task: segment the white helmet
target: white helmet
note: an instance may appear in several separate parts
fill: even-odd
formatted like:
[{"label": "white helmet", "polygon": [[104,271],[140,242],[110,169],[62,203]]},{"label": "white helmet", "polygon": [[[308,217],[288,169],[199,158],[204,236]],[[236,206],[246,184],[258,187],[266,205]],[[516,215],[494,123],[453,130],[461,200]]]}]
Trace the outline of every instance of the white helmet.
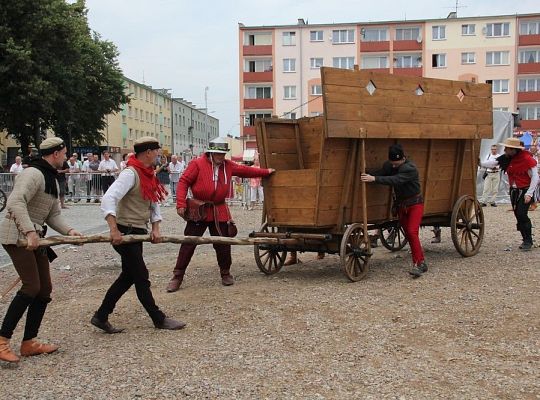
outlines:
[{"label": "white helmet", "polygon": [[208,150],[206,150],[206,153],[211,153],[226,154],[229,150],[229,146],[227,141],[220,137],[217,137],[209,142]]}]

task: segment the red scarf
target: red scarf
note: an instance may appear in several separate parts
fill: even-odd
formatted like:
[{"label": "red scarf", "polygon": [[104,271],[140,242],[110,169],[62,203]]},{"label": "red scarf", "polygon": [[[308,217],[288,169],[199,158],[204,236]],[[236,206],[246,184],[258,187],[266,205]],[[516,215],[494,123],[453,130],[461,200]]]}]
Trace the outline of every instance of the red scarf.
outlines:
[{"label": "red scarf", "polygon": [[143,199],[154,202],[163,201],[168,193],[155,174],[154,168],[151,166],[147,167],[142,164],[134,155],[127,159],[127,167],[133,167],[139,176],[141,191]]}]

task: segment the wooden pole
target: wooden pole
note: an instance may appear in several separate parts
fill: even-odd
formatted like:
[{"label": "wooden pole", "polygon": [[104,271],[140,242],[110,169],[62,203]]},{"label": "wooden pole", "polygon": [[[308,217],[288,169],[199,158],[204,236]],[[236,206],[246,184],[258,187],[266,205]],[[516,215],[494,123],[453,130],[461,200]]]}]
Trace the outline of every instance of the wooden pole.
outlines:
[{"label": "wooden pole", "polygon": [[[185,236],[175,235],[173,236],[161,236],[161,243],[174,243],[178,244],[187,243],[199,245],[204,244],[250,245],[261,244],[275,245],[284,244],[295,244],[301,239],[295,238],[289,238],[285,239],[279,238],[260,237],[256,238],[233,238],[217,236],[202,237],[194,236]],[[67,244],[78,245],[93,243],[109,243],[111,240],[109,235],[92,235],[88,236],[55,236],[39,239],[39,247],[51,246]],[[122,236],[122,244],[145,242],[150,242],[150,234],[145,235],[126,235]],[[17,243],[17,247],[27,247],[27,239],[20,239]]]},{"label": "wooden pole", "polygon": [[[367,190],[366,192],[367,187],[366,182],[362,182],[362,208],[364,239],[366,243],[366,247],[369,252],[371,245],[368,234],[368,229],[367,206]],[[365,140],[363,137],[361,140],[361,173],[364,174],[366,173],[366,161],[365,144]]]}]

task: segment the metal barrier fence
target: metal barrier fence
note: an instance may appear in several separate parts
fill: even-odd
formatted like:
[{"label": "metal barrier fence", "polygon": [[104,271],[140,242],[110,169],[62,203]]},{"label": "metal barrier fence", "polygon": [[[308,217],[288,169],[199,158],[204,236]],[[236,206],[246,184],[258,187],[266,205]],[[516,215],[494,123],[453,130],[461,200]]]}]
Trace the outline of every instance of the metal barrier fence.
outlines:
[{"label": "metal barrier fence", "polygon": [[[65,180],[60,180],[59,184],[64,186],[65,200],[69,202],[99,202],[104,192],[117,177],[118,173],[103,177],[101,173],[85,173],[65,173]],[[240,206],[247,209],[253,206],[262,206],[262,193],[258,193],[256,201],[251,204],[251,195],[252,189],[249,184],[249,179],[245,179],[233,178],[231,192],[226,200],[229,205]],[[169,194],[167,202],[170,204],[176,200],[176,185],[181,173],[172,173],[164,183]],[[0,189],[8,195],[12,191],[16,174],[8,173],[0,173]]]}]

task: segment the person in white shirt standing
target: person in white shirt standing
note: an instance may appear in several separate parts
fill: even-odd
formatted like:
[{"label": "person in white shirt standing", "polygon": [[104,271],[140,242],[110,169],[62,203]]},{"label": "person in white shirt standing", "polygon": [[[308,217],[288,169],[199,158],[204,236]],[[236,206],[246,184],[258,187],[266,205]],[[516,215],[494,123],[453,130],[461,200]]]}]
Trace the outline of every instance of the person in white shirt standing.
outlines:
[{"label": "person in white shirt standing", "polygon": [[10,169],[10,173],[15,174],[17,174],[23,171],[24,167],[23,169],[22,158],[19,156],[18,155],[15,159],[15,163],[13,164],[12,165]]},{"label": "person in white shirt standing", "polygon": [[180,177],[185,169],[185,161],[179,160],[177,155],[171,155],[171,161],[169,164],[170,191],[170,196],[175,202],[176,198],[176,190]]},{"label": "person in white shirt standing", "polygon": [[102,172],[101,177],[102,188],[104,195],[108,189],[112,184],[115,180],[114,175],[118,170],[117,164],[114,160],[110,158],[110,153],[107,151],[103,151],[103,159],[100,163],[98,170]]},{"label": "person in white shirt standing", "polygon": [[71,201],[76,202],[80,202],[80,170],[79,165],[76,159],[73,156],[69,158],[68,164],[69,168],[68,187],[70,198]]},{"label": "person in white shirt standing", "polygon": [[[500,180],[500,169],[498,165],[492,168],[487,168],[485,174],[484,184],[482,197],[480,201],[482,207],[486,207],[489,202],[493,207],[497,207],[496,201],[499,188]],[[495,161],[501,155],[498,152],[497,145],[492,145],[491,148],[490,153],[484,161]]]}]

